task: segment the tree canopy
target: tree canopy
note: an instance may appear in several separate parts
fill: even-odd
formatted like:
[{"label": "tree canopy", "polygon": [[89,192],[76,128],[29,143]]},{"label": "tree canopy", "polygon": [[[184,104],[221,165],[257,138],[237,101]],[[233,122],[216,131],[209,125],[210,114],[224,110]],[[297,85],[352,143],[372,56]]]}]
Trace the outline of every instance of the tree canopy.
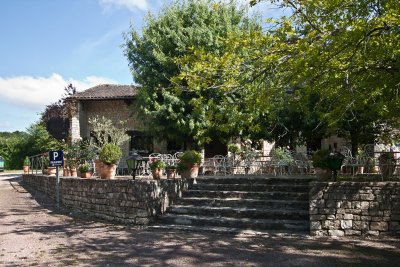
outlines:
[{"label": "tree canopy", "polygon": [[[400,6],[396,0],[378,1],[373,0],[307,1],[284,0],[280,1],[268,1],[282,8],[291,9],[291,15],[277,20],[269,18],[263,32],[251,32],[244,34],[230,34],[225,40],[225,48],[223,52],[208,51],[198,47],[195,52],[177,59],[182,70],[174,79],[186,81],[188,91],[196,94],[200,100],[210,90],[223,92],[226,96],[240,93],[244,97],[242,101],[230,103],[230,110],[238,110],[244,107],[250,111],[246,116],[246,128],[253,132],[260,129],[265,137],[282,125],[283,133],[289,124],[282,123],[282,110],[290,107],[305,118],[306,125],[316,131],[327,126],[331,131],[340,130],[346,132],[354,138],[357,147],[356,137],[372,131],[381,136],[388,130],[398,126],[399,121],[400,53]],[[243,125],[243,118],[232,116],[237,125]],[[297,129],[300,135],[305,133],[304,129]],[[262,118],[267,118],[268,123],[264,123]],[[365,127],[359,127],[362,121]],[[201,105],[208,104],[203,100]]]},{"label": "tree canopy", "polygon": [[225,39],[232,34],[240,35],[246,32],[259,31],[260,27],[254,19],[249,18],[245,7],[234,2],[189,0],[181,2],[177,1],[162,9],[158,16],[148,15],[144,24],[141,35],[132,28],[126,36],[125,52],[130,64],[135,81],[140,85],[138,105],[143,115],[148,118],[149,128],[157,135],[178,141],[187,141],[195,139],[199,143],[207,142],[215,138],[223,138],[232,135],[232,132],[238,131],[238,127],[220,127],[220,125],[229,125],[230,118],[233,113],[242,113],[239,109],[234,110],[228,105],[223,106],[218,104],[236,100],[240,96],[227,96],[222,90],[213,90],[201,95],[187,88],[187,81],[183,79],[171,79],[180,76],[182,69],[176,59],[194,54],[197,49],[220,56],[224,54],[226,49]]}]

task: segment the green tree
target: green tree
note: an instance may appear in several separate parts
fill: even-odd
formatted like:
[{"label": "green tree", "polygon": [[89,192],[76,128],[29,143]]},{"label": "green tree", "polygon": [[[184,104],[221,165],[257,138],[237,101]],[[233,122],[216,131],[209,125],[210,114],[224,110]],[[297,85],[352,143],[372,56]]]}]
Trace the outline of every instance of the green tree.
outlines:
[{"label": "green tree", "polygon": [[58,150],[61,146],[59,142],[53,137],[49,133],[46,129],[44,125],[39,123],[37,123],[30,126],[27,130],[28,135],[26,141],[24,145],[26,155],[30,156],[45,153],[51,150]]},{"label": "green tree", "polygon": [[[400,25],[400,6],[396,0],[378,1],[373,0],[317,1],[300,1],[285,0],[281,1],[269,1],[283,8],[292,10],[291,15],[277,20],[269,19],[264,33],[231,36],[226,41],[227,47],[222,54],[198,49],[190,59],[183,57],[178,61],[186,71],[178,77],[187,81],[188,89],[201,94],[207,88],[217,88],[229,95],[241,90],[246,97],[243,101],[245,106],[251,109],[256,104],[254,119],[248,121],[250,129],[260,121],[256,114],[264,114],[270,123],[270,129],[274,129],[282,118],[277,110],[281,110],[282,105],[294,105],[297,111],[307,116],[317,118],[316,127],[327,126],[331,132],[341,130],[350,135],[353,143],[353,149],[357,149],[359,137],[365,131],[356,125],[369,119],[368,128],[382,135],[384,129],[392,129],[398,125],[400,74]],[[286,101],[288,88],[292,91],[295,102]],[[309,108],[310,100],[318,96],[313,109]],[[235,52],[239,46],[242,52]],[[237,117],[238,124],[242,118]],[[219,79],[215,79],[216,72]]]},{"label": "green tree", "polygon": [[[147,117],[148,125],[155,134],[177,141],[189,142],[195,138],[200,144],[218,136],[229,136],[237,129],[230,127],[219,127],[223,121],[224,126],[229,119],[229,113],[238,111],[230,110],[229,106],[218,105],[227,96],[220,90],[210,90],[200,96],[195,92],[187,90],[187,81],[183,79],[172,79],[184,71],[180,68],[176,59],[192,54],[195,48],[208,52],[212,52],[219,55],[224,53],[226,42],[223,40],[231,34],[238,34],[260,29],[255,20],[248,17],[246,8],[234,2],[189,0],[181,2],[177,1],[166,7],[156,17],[151,14],[147,16],[141,35],[132,28],[126,38],[125,51],[135,80],[140,86],[138,100],[138,105],[143,115]],[[226,101],[235,101],[231,94]],[[218,112],[208,112],[211,110],[216,111],[218,106]]]},{"label": "green tree", "polygon": [[18,169],[22,168],[23,159],[26,155],[24,150],[24,146],[27,135],[26,133],[17,131],[12,133],[4,132],[0,133],[0,155],[4,158],[5,162],[5,167],[8,169]]}]

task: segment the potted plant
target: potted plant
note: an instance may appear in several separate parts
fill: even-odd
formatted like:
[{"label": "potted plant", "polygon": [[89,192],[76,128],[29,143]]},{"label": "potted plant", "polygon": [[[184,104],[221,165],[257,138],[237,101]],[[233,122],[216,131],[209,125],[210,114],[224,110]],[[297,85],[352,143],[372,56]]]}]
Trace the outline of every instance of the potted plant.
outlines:
[{"label": "potted plant", "polygon": [[28,157],[26,156],[23,163],[23,170],[24,174],[28,174],[29,172],[30,162]]},{"label": "potted plant", "polygon": [[84,164],[83,164],[79,167],[80,177],[83,178],[90,178],[92,176],[91,169],[90,165],[86,163]]},{"label": "potted plant", "polygon": [[165,168],[167,176],[167,179],[175,179],[176,173],[176,168],[177,170],[176,166],[171,165],[167,165]]},{"label": "potted plant", "polygon": [[199,168],[202,158],[201,154],[199,152],[192,150],[183,153],[180,158],[180,162],[179,162],[177,167],[179,172],[180,173],[182,178],[187,179],[192,178],[196,178],[198,175]]},{"label": "potted plant", "polygon": [[45,173],[47,175],[52,175],[50,176],[56,175],[56,167],[54,167],[50,166],[50,159],[48,154],[44,156],[43,161],[43,169],[46,170]]},{"label": "potted plant", "polygon": [[65,154],[66,162],[63,164],[66,165],[68,170],[69,170],[68,174],[73,177],[77,177],[77,169],[79,166],[79,160],[80,146],[79,141],[77,141],[73,143],[65,149]]},{"label": "potted plant", "polygon": [[313,165],[317,177],[323,180],[329,180],[331,177],[331,171],[329,168],[327,159],[329,155],[330,151],[325,149],[323,150],[318,150],[314,153],[312,157]]},{"label": "potted plant", "polygon": [[122,156],[122,152],[120,147],[116,145],[112,144],[107,144],[102,147],[102,148],[100,152],[99,159],[100,159],[102,163],[101,172],[101,178],[106,179],[111,179],[115,178],[115,174],[118,161],[119,161]]},{"label": "potted plant", "polygon": [[158,159],[150,163],[150,168],[152,172],[153,179],[159,180],[159,178],[160,180],[162,175],[163,169],[164,169],[166,165],[165,164],[162,160],[158,160]]},{"label": "potted plant", "polygon": [[342,164],[345,157],[344,155],[339,152],[330,152],[327,158],[327,163],[330,170],[333,174],[334,181],[336,181],[337,175],[337,171],[341,169]]}]

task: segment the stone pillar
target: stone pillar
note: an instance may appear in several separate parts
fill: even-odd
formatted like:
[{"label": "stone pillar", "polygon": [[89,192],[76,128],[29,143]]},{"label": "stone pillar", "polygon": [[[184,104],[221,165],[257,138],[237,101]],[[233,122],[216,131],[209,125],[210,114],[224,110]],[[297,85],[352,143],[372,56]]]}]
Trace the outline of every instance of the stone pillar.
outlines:
[{"label": "stone pillar", "polygon": [[80,122],[79,118],[81,106],[81,105],[78,100],[77,102],[73,102],[69,105],[71,106],[70,111],[70,132],[71,142],[75,142],[77,140],[81,138],[80,131]]}]

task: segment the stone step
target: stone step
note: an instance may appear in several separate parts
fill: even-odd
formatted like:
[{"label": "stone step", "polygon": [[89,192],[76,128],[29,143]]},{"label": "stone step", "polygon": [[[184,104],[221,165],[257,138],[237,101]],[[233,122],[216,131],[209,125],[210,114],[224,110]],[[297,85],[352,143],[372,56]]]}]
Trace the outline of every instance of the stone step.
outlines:
[{"label": "stone step", "polygon": [[288,220],[266,219],[240,218],[218,217],[188,215],[172,214],[167,213],[160,216],[159,220],[161,224],[186,225],[192,226],[213,227],[220,227],[235,228],[267,231],[273,230],[298,231],[309,231],[309,220]]},{"label": "stone step", "polygon": [[175,205],[167,209],[168,213],[173,214],[181,214],[203,216],[223,217],[236,218],[268,219],[287,220],[307,220],[309,216],[308,210],[271,209],[265,208],[247,208],[225,207],[212,207],[202,206],[184,205],[186,206],[179,205]]},{"label": "stone step", "polygon": [[163,225],[159,224],[155,225],[148,226],[148,229],[162,230],[175,231],[200,232],[205,232],[219,234],[224,234],[224,235],[228,234],[237,235],[256,236],[263,235],[261,236],[280,237],[302,237],[307,238],[309,231],[289,230],[257,230],[245,229],[230,227],[205,226],[180,225],[173,224]]},{"label": "stone step", "polygon": [[196,179],[198,183],[207,184],[272,184],[276,185],[281,184],[302,184],[306,185],[310,182],[315,180],[314,177],[307,176],[295,178],[291,177],[274,177],[252,176],[201,176]]},{"label": "stone step", "polygon": [[309,192],[309,184],[283,184],[285,183],[274,185],[276,184],[263,184],[259,183],[255,184],[241,184],[239,183],[235,184],[205,183],[199,183],[191,186],[190,189],[193,190],[201,190],[224,191],[240,191],[263,192],[271,192],[275,191],[284,192]]},{"label": "stone step", "polygon": [[221,207],[243,207],[252,208],[263,207],[267,208],[288,209],[294,209],[309,210],[309,204],[308,200],[301,200],[303,201],[295,200],[265,200],[255,199],[233,198],[223,198],[225,199],[217,198],[193,197],[186,197],[184,198],[177,199],[175,204],[180,205],[194,205],[198,206]]},{"label": "stone step", "polygon": [[212,190],[214,191],[208,190],[185,190],[182,195],[184,197],[197,197],[220,198],[236,198],[255,199],[259,199],[270,200],[274,199],[289,200],[308,200],[308,192],[259,192],[237,191],[218,191]]}]

